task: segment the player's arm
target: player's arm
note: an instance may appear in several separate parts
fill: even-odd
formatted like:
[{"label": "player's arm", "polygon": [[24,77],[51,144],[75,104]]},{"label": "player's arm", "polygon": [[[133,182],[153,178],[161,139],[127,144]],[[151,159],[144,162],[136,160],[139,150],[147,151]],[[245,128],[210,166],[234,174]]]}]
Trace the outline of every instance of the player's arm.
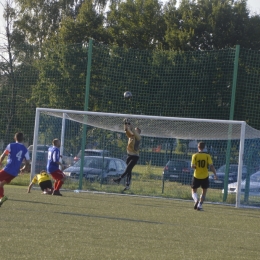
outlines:
[{"label": "player's arm", "polygon": [[125,131],[128,138],[129,138],[135,135],[134,134],[132,131],[132,127],[130,122],[128,118],[126,118],[123,120],[124,124],[124,131]]},{"label": "player's arm", "polygon": [[30,191],[34,183],[32,181],[28,187],[27,193],[30,193]]},{"label": "player's arm", "polygon": [[216,170],[213,164],[213,163],[212,159],[210,155],[208,155],[208,159],[209,169],[213,172],[214,176],[214,179],[217,179]]},{"label": "player's arm", "polygon": [[32,180],[28,187],[27,193],[28,192],[29,194],[32,187],[36,182],[37,184],[37,176],[35,176]]},{"label": "player's arm", "polygon": [[192,156],[191,166],[193,169],[197,169],[196,168],[195,155]]},{"label": "player's arm", "polygon": [[53,154],[53,162],[59,165],[61,167],[62,171],[65,167],[60,161],[61,155],[60,157],[60,153],[58,151],[54,151]]},{"label": "player's arm", "polygon": [[25,164],[20,170],[21,173],[25,172],[23,171],[30,172],[30,165],[31,167],[30,163],[30,159],[29,152],[27,151],[24,158],[25,158]]},{"label": "player's arm", "polygon": [[129,126],[127,126],[126,131],[125,129],[127,137],[130,138],[134,136],[134,134]]},{"label": "player's arm", "polygon": [[4,160],[6,156],[5,151],[4,151],[0,158],[0,165],[2,165],[2,163]]},{"label": "player's arm", "polygon": [[138,142],[139,141],[141,140],[141,137],[139,133],[138,133],[133,127],[132,132]]},{"label": "player's arm", "polygon": [[216,170],[213,164],[209,166],[210,170],[212,171],[214,175],[214,179],[217,179]]},{"label": "player's arm", "polygon": [[5,150],[0,157],[0,165],[2,165],[2,163],[4,160],[7,155],[8,157],[8,155],[10,152],[10,145],[8,145]]}]

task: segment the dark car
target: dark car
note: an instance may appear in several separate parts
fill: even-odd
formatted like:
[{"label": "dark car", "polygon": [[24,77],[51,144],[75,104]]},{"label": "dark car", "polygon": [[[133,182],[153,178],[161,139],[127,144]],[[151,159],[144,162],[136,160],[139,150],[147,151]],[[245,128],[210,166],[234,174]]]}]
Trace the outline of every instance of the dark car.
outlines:
[{"label": "dark car", "polygon": [[[126,164],[123,160],[116,158],[109,157],[95,156],[85,156],[84,158],[83,177],[87,180],[91,181],[100,180],[106,181],[112,178],[117,177],[122,174],[125,170],[127,165]],[[64,174],[69,177],[72,178],[79,178],[81,161],[80,158],[75,164],[64,170]]]},{"label": "dark car", "polygon": [[[214,176],[212,175],[209,176],[209,180],[210,188],[223,189],[224,187],[224,183],[225,175],[226,165],[222,165],[216,172],[217,176],[217,179],[214,179]],[[228,183],[232,183],[237,181],[238,169],[238,164],[231,164],[229,165],[228,176]],[[246,178],[247,172],[247,166],[244,165],[242,168],[242,180]]]},{"label": "dark car", "polygon": [[179,160],[175,159],[167,162],[167,163],[163,170],[163,175],[162,173],[163,180],[167,180],[171,181],[178,182],[185,184],[190,184],[192,179],[193,173],[194,171],[192,167],[191,169],[191,161],[185,160]]},{"label": "dark car", "polygon": [[[109,151],[105,150],[93,149],[85,149],[84,152],[84,156],[94,156],[109,157],[110,155]],[[74,163],[78,161],[81,157],[81,149],[76,156],[74,158]]]}]

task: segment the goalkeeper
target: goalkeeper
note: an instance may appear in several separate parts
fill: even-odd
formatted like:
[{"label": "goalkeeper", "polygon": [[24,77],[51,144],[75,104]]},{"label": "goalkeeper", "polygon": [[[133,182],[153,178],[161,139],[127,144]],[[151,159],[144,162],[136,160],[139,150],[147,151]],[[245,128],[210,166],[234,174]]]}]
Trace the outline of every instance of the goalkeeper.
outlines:
[{"label": "goalkeeper", "polygon": [[133,127],[130,122],[129,119],[124,119],[124,129],[128,138],[127,153],[127,157],[126,162],[127,166],[123,174],[118,178],[112,180],[116,183],[119,184],[122,178],[126,177],[126,185],[124,191],[129,189],[131,181],[133,167],[136,165],[139,159],[139,149],[141,138],[140,133],[141,135],[141,129]]}]

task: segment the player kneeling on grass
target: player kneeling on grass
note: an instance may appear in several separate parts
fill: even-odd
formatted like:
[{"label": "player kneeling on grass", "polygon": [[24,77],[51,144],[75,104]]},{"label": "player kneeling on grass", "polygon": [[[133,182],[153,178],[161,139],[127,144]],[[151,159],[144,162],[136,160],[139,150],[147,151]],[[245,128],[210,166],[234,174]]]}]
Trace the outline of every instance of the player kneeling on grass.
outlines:
[{"label": "player kneeling on grass", "polygon": [[133,127],[130,122],[129,119],[125,118],[123,122],[124,122],[124,129],[128,138],[127,153],[127,157],[126,162],[127,166],[123,174],[118,178],[112,180],[116,183],[119,184],[122,178],[126,177],[126,185],[124,191],[129,189],[131,181],[132,171],[133,168],[137,163],[139,159],[139,148],[141,139],[140,132],[141,134],[141,129]]},{"label": "player kneeling on grass", "polygon": [[[4,185],[10,183],[12,179],[13,179],[18,176],[19,173],[24,171],[25,170],[29,171],[30,165],[30,159],[28,151],[26,147],[22,144],[23,138],[23,133],[17,132],[14,137],[15,143],[12,143],[8,144],[5,150],[1,156],[0,159],[0,166],[7,155],[8,156],[6,166],[0,172],[0,207],[7,199],[7,198],[4,194]],[[24,167],[20,169],[20,167],[24,159],[25,159],[25,163]]]},{"label": "player kneeling on grass", "polygon": [[34,184],[38,183],[42,191],[42,194],[52,194],[53,190],[51,179],[49,175],[46,171],[43,170],[38,174],[35,175],[28,187],[28,191],[26,192],[30,193],[31,189]]},{"label": "player kneeling on grass", "polygon": [[[209,187],[208,169],[209,167],[214,174],[214,178],[217,179],[215,167],[213,165],[212,159],[210,155],[208,153],[204,152],[205,144],[204,142],[199,142],[198,147],[198,153],[192,155],[191,167],[195,169],[191,187],[192,189],[192,197],[195,203],[194,205],[194,209],[197,210],[202,210],[202,203],[204,202],[206,195],[208,187]],[[202,193],[200,197],[200,199],[198,199],[197,194],[197,188],[198,188],[201,187],[202,189]]]}]

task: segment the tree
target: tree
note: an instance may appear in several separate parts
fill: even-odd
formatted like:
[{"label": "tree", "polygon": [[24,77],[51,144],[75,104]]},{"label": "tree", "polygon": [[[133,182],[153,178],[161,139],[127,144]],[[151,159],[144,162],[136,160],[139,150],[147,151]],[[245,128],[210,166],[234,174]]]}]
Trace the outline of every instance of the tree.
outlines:
[{"label": "tree", "polygon": [[[182,0],[178,9],[174,9],[170,4],[166,5],[165,14],[165,20],[167,25],[166,40],[171,49],[188,50],[202,50],[219,49],[233,47],[238,44],[244,47],[252,46],[252,35],[250,35],[248,29],[252,27],[250,20],[249,12],[246,5],[246,0],[235,1],[223,0],[200,0],[196,1]],[[260,33],[256,32],[258,36]]]},{"label": "tree", "polygon": [[108,36],[106,31],[104,27],[104,16],[102,12],[98,12],[95,4],[92,3],[92,1],[85,1],[82,5],[76,18],[68,17],[64,18],[61,24],[61,27],[58,34],[59,41],[66,43],[84,43],[88,42],[90,38],[92,38],[99,42],[108,43]]},{"label": "tree", "polygon": [[149,49],[164,48],[165,44],[165,40],[164,38],[166,27],[163,17],[162,4],[156,0],[128,0],[124,2],[112,3],[110,6],[110,10],[107,15],[107,29],[110,34],[112,38],[111,43],[115,43],[120,46],[123,46],[127,48],[144,49]]},{"label": "tree", "polygon": [[44,59],[38,60],[35,65],[39,72],[39,78],[32,90],[31,102],[36,106],[69,109],[82,110],[84,107],[84,98],[86,77],[87,59],[87,49],[80,44],[74,45],[63,45],[62,43],[58,45],[54,42],[50,42],[44,46],[43,51]]}]

